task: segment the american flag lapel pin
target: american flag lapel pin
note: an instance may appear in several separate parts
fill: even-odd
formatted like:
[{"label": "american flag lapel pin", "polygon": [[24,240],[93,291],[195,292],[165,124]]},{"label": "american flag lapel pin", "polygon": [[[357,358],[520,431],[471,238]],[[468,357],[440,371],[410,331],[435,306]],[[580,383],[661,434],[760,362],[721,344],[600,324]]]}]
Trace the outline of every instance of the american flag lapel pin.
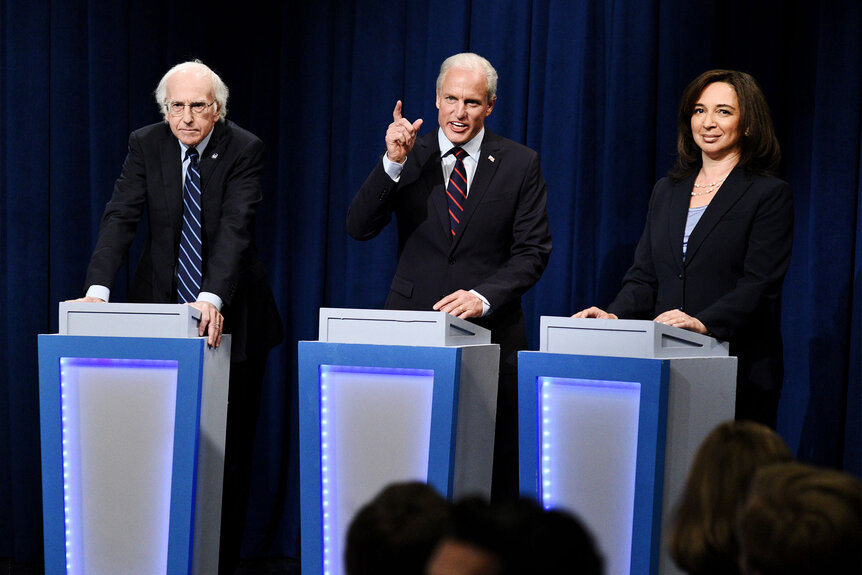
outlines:
[{"label": "american flag lapel pin", "polygon": [[213,153],[211,157],[212,159],[216,159],[218,157],[218,153],[216,152],[214,153]]},{"label": "american flag lapel pin", "polygon": [[491,155],[489,155],[488,158],[491,162],[495,162],[495,158]]}]

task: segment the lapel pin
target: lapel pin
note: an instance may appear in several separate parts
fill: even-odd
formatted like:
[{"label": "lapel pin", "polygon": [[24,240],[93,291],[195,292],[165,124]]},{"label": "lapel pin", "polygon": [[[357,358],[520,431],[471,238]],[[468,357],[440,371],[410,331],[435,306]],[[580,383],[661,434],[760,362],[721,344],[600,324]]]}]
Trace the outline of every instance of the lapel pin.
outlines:
[{"label": "lapel pin", "polygon": [[213,153],[211,157],[212,159],[216,159],[218,157],[218,153],[216,152],[217,153]]},{"label": "lapel pin", "polygon": [[489,155],[488,158],[491,162],[494,162],[495,160],[495,158],[491,155]]}]

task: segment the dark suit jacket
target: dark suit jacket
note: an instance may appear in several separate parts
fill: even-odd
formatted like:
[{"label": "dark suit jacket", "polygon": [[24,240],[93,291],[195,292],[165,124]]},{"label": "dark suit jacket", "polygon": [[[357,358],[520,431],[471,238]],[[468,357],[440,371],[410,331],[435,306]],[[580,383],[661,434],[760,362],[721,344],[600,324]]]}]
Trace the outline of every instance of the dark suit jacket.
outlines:
[{"label": "dark suit jacket", "polygon": [[776,178],[748,174],[741,168],[735,168],[710,202],[690,237],[684,262],[682,244],[689,202],[696,174],[675,184],[665,177],[656,184],[651,199],[645,229],[636,250],[634,263],[625,276],[622,289],[606,310],[624,318],[652,319],[667,310],[678,308],[700,320],[714,337],[731,342],[731,353],[739,358],[738,384],[755,386],[767,390],[780,389],[783,380],[782,353],[778,306],[782,283],[789,264],[793,229],[792,193],[789,184]]},{"label": "dark suit jacket", "polygon": [[373,238],[396,216],[399,240],[397,269],[385,305],[391,309],[428,310],[443,297],[459,289],[474,290],[488,298],[492,313],[474,321],[492,330],[496,342],[500,343],[504,368],[514,366],[515,352],[526,347],[520,298],[541,277],[552,249],[546,209],[546,187],[541,172],[538,154],[533,150],[492,133],[486,129],[475,174],[470,188],[457,238],[451,237],[437,132],[433,131],[418,139],[407,159],[399,181],[394,183],[386,173],[380,160],[351,203],[347,219],[347,232],[358,241]]},{"label": "dark suit jacket", "polygon": [[[232,333],[232,360],[241,361],[251,354],[264,352],[282,340],[283,328],[254,240],[254,222],[257,206],[261,200],[260,174],[263,166],[263,143],[257,137],[228,121],[220,121],[214,126],[211,138],[200,161],[202,192],[202,217],[204,230],[202,290],[217,294],[224,301],[225,333]],[[87,271],[86,286],[97,284],[111,288],[144,213],[148,219],[148,235],[128,293],[131,301],[158,303],[176,302],[176,269],[183,213],[181,149],[167,123],[157,123],[131,133],[128,154],[102,219],[98,240]]]}]

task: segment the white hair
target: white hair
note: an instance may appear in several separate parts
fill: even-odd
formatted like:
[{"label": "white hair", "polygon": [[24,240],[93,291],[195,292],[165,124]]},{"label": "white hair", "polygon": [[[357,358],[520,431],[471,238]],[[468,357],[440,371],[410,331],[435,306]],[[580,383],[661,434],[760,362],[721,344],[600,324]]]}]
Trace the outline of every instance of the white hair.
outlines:
[{"label": "white hair", "polygon": [[488,102],[492,103],[496,98],[498,75],[496,71],[488,60],[474,53],[460,53],[449,57],[442,63],[436,84],[436,89],[438,93],[440,92],[447,73],[453,68],[472,70],[480,72],[486,78]]},{"label": "white hair", "polygon": [[166,93],[166,85],[169,78],[175,73],[181,70],[192,67],[198,68],[201,72],[201,75],[208,73],[211,77],[214,97],[218,108],[220,119],[222,120],[226,117],[227,111],[227,103],[229,91],[227,86],[215,72],[199,60],[194,60],[177,64],[165,73],[154,92],[156,103],[166,121],[167,119],[167,111],[165,105],[167,104]]}]

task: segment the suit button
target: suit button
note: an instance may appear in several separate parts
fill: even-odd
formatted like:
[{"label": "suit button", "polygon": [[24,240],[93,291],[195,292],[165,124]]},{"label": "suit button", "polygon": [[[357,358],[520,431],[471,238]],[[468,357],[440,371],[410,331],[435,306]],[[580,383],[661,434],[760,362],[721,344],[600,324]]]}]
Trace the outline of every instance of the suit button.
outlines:
[{"label": "suit button", "polygon": [[682,273],[678,274],[678,279],[682,280],[684,277]]},{"label": "suit button", "polygon": [[450,264],[454,264],[456,260],[455,259],[453,256],[450,256],[448,259],[448,263]]}]

